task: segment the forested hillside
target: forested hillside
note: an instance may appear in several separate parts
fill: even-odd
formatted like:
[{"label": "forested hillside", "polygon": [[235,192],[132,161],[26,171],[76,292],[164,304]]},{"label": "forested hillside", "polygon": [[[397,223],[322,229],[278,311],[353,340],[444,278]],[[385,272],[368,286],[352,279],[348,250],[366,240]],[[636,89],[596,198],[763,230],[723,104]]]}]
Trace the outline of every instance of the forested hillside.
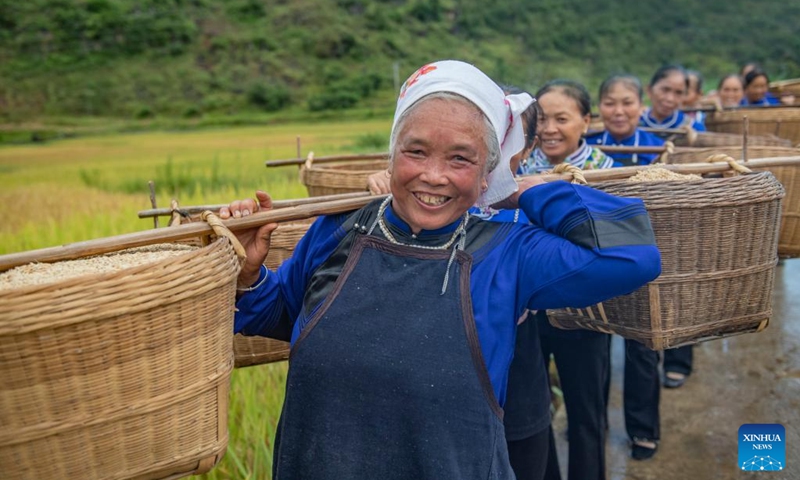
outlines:
[{"label": "forested hillside", "polygon": [[400,82],[425,61],[457,57],[474,63],[498,80],[534,89],[546,80],[560,75],[585,81],[593,91],[600,79],[611,72],[629,71],[646,77],[663,62],[679,62],[702,71],[711,82],[746,61],[760,61],[775,79],[800,75],[800,0],[676,0],[668,1],[628,0],[495,0],[129,0],[0,0],[0,123],[50,116],[112,116],[131,119],[158,116],[194,117],[209,114],[233,115],[258,111],[314,111],[354,107],[390,107],[395,86],[394,65]]}]

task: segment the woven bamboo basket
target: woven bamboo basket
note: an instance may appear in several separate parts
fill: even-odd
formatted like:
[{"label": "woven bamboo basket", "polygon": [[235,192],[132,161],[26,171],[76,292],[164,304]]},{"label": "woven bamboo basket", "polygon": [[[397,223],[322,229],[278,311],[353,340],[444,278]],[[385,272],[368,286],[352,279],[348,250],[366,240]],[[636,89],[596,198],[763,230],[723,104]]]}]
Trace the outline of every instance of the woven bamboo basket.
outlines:
[{"label": "woven bamboo basket", "polygon": [[800,143],[800,106],[787,106],[783,107],[758,107],[712,112],[706,117],[706,125],[709,131],[717,132],[742,134],[744,126],[743,117],[747,115],[749,124],[749,133],[756,135],[766,135],[770,134],[790,140],[794,146]]},{"label": "woven bamboo basket", "polygon": [[113,273],[93,274],[47,284],[0,290],[0,426],[0,462],[3,479],[129,479],[174,478],[209,471],[225,453],[228,440],[227,422],[229,379],[233,364],[231,350],[235,287],[240,264],[229,240],[221,238],[206,246],[154,264],[142,265]]},{"label": "woven bamboo basket", "polygon": [[[238,368],[288,360],[290,343],[260,336],[247,336],[240,333],[233,336],[234,366]],[[278,228],[271,235],[269,252],[264,264],[268,269],[275,270],[286,260],[290,258],[297,244],[316,218],[306,220],[280,224]],[[174,222],[170,225],[179,225],[184,221],[188,222],[201,221],[198,215],[193,215],[186,219],[182,219],[179,215],[173,217]],[[192,239],[181,243],[193,245],[199,244],[197,239]],[[173,200],[173,209],[177,209],[177,202]]]},{"label": "woven bamboo basket", "polygon": [[783,200],[782,205],[780,233],[778,243],[778,254],[782,257],[800,257],[800,157],[797,157],[797,164],[753,170],[768,170],[780,181],[786,192],[786,196]]},{"label": "woven bamboo basket", "polygon": [[795,95],[796,97],[800,97],[800,78],[796,78],[780,81],[775,81],[770,83],[769,88],[770,92],[777,96],[788,95]]},{"label": "woven bamboo basket", "polygon": [[[667,163],[673,164],[700,163],[706,162],[709,157],[713,155],[723,154],[730,156],[736,160],[742,160],[743,154],[743,146],[721,146],[712,148],[703,148],[681,147],[675,148],[673,152],[667,155]],[[782,147],[774,146],[770,147],[762,146],[748,146],[748,158],[761,158],[791,156],[796,156],[800,155],[800,149],[788,147]],[[784,183],[781,178],[777,179],[782,183]]]},{"label": "woven bamboo basket", "polygon": [[569,329],[582,328],[616,334],[642,342],[651,349],[660,350],[736,334],[759,331],[767,326],[771,313],[771,297],[774,270],[777,262],[778,229],[783,188],[770,172],[688,182],[672,181],[652,183],[602,182],[591,186],[616,195],[641,198],[647,207],[662,257],[662,273],[660,277],[634,292],[585,309],[548,310],[549,321],[556,327]]},{"label": "woven bamboo basket", "polygon": [[306,187],[310,196],[317,196],[366,191],[367,187],[367,178],[372,174],[388,168],[388,160],[371,160],[369,161],[359,161],[313,165],[308,162],[300,168],[300,180]]},{"label": "woven bamboo basket", "polygon": [[[786,157],[798,157],[798,164],[761,169],[770,171],[783,186],[787,194],[782,203],[781,223],[778,247],[778,254],[782,257],[800,257],[800,149],[781,147],[748,147],[748,158]],[[743,147],[727,147],[702,149],[684,148],[677,148],[668,157],[668,163],[692,163],[705,162],[710,156],[722,154],[727,155],[737,160],[741,160],[743,155]]]},{"label": "woven bamboo basket", "polygon": [[[710,132],[697,132],[690,142],[688,135],[676,136],[673,141],[676,146],[686,146],[698,148],[734,146],[741,146],[743,143],[743,134]],[[748,135],[748,146],[767,146],[792,147],[792,142],[788,139],[777,137],[771,134],[764,135]]]},{"label": "woven bamboo basket", "polygon": [[[247,336],[238,333],[234,338],[234,348],[235,364],[236,368],[288,360],[290,343],[259,336]],[[270,269],[276,269],[291,256],[297,243],[307,231],[314,219],[303,222],[295,222],[281,225],[273,232],[270,243],[270,250],[264,264]]]}]

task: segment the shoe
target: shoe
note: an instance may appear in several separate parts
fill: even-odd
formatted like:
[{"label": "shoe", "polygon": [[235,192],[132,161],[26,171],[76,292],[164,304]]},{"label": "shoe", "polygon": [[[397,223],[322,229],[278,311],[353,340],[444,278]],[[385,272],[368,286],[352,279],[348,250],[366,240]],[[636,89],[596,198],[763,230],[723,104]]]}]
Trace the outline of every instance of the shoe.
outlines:
[{"label": "shoe", "polygon": [[646,460],[651,458],[655,455],[658,446],[656,442],[651,442],[655,445],[652,447],[643,445],[636,442],[650,442],[645,439],[635,439],[632,445],[631,450],[631,457],[635,460]]},{"label": "shoe", "polygon": [[675,372],[668,372],[664,375],[663,382],[664,387],[669,388],[678,388],[682,386],[685,382],[687,378],[687,375]]}]

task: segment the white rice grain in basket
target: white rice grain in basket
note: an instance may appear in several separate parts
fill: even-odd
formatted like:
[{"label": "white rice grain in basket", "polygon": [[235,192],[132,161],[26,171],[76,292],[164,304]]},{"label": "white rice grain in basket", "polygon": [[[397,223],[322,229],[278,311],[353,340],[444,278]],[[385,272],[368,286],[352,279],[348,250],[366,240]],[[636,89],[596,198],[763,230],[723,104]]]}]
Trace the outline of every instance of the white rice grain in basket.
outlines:
[{"label": "white rice grain in basket", "polygon": [[640,171],[626,180],[629,182],[647,182],[670,181],[693,181],[702,180],[701,176],[694,174],[681,174],[659,167],[652,167]]},{"label": "white rice grain in basket", "polygon": [[0,290],[53,283],[83,276],[115,272],[126,269],[152,263],[156,263],[197,249],[197,247],[177,244],[159,244],[150,246],[132,248],[109,254],[52,263],[33,263],[16,267],[0,274]]}]

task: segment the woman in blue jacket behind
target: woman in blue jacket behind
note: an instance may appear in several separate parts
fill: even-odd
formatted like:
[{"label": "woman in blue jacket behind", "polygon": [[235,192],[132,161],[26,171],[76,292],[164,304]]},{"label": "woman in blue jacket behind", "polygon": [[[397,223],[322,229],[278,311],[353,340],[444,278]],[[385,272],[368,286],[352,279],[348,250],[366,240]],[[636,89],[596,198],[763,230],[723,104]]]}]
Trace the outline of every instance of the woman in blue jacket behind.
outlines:
[{"label": "woman in blue jacket behind", "polygon": [[705,131],[706,127],[702,123],[698,122],[680,110],[689,86],[689,80],[685,69],[677,65],[667,65],[658,69],[652,77],[646,92],[651,102],[651,106],[645,110],[640,119],[640,125],[644,127],[663,129],[673,129],[689,127],[697,131]]}]

